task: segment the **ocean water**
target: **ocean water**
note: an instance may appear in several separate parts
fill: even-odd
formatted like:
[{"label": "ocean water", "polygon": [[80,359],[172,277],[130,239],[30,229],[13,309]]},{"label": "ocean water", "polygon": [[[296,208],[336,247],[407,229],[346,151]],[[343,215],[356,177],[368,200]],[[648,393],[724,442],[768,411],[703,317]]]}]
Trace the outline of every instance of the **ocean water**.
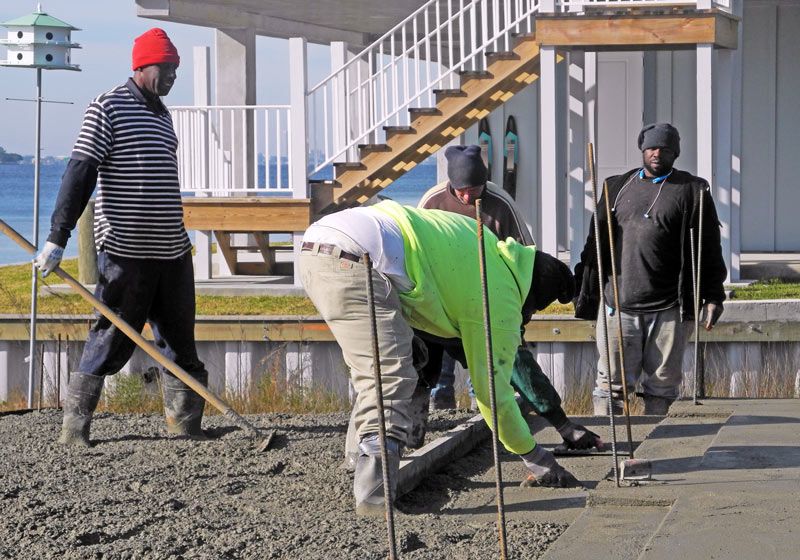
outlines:
[{"label": "ocean water", "polygon": [[[0,218],[32,242],[33,236],[33,165],[0,164],[0,191],[3,202],[0,206]],[[436,183],[436,165],[420,165],[411,170],[384,190],[382,194],[403,204],[416,205],[424,192]],[[65,164],[41,166],[39,225],[39,246],[43,246],[50,229],[50,219],[55,203]],[[6,236],[0,234],[0,265],[31,261],[29,255]],[[68,244],[64,254],[69,257],[77,256],[77,243],[73,236]]]}]

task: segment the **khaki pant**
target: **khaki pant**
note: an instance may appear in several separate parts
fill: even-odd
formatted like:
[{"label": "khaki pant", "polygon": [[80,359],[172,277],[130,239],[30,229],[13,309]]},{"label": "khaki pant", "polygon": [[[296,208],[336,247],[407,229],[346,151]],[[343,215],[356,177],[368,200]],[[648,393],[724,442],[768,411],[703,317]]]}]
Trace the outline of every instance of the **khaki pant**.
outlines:
[{"label": "khaki pant", "polygon": [[[353,384],[357,394],[353,414],[359,439],[368,434],[378,432],[378,413],[373,372],[372,336],[367,296],[367,271],[365,265],[333,256],[303,251],[299,258],[300,279],[308,295],[328,325],[342,350],[345,361],[349,367]],[[405,444],[413,426],[408,410],[418,377],[412,361],[412,330],[403,317],[398,293],[386,277],[373,270],[373,281],[383,396],[387,435]]]},{"label": "khaki pant", "polygon": [[[662,311],[636,314],[621,312],[626,376],[629,393],[638,390],[645,394],[672,399],[677,399],[682,379],[682,366],[683,356],[690,329],[689,324],[681,321],[679,306]],[[619,369],[618,332],[618,317],[608,316],[608,335],[611,352],[610,359],[612,373],[611,378],[611,390],[616,395],[622,396],[622,387]],[[608,397],[608,376],[605,363],[605,350],[602,346],[602,325],[603,317],[599,314],[596,329],[598,349],[600,355],[594,396]]]}]

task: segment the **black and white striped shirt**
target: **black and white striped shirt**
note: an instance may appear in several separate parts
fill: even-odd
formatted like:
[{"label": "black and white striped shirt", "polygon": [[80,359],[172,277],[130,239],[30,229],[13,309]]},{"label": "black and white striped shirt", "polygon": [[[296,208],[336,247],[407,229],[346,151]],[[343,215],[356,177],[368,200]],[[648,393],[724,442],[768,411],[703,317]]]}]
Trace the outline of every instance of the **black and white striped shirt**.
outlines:
[{"label": "black and white striped shirt", "polygon": [[181,256],[192,248],[184,226],[176,155],[177,141],[170,114],[159,100],[156,107],[146,99],[133,81],[127,83],[97,97],[88,107],[71,157],[97,166],[97,190],[94,227],[96,248],[118,256],[136,258],[172,259]]}]

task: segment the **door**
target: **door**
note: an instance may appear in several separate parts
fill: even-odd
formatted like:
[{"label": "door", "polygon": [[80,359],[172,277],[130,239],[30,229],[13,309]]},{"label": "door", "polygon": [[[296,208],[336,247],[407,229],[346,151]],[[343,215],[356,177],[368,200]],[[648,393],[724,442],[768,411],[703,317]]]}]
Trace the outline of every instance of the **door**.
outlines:
[{"label": "door", "polygon": [[641,165],[642,157],[637,145],[637,137],[643,125],[643,52],[608,52],[598,53],[597,68],[598,97],[597,126],[597,172],[598,188],[601,187],[603,179],[609,176],[618,174]]}]

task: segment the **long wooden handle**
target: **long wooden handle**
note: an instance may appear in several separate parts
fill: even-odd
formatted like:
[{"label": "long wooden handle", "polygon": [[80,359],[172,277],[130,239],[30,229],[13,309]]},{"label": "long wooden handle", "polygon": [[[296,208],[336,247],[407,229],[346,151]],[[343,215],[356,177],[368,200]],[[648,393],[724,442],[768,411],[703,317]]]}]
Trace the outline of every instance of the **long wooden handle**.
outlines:
[{"label": "long wooden handle", "polygon": [[[150,356],[156,361],[172,373],[218,410],[251,435],[255,436],[259,435],[258,430],[250,423],[237,413],[221,399],[211,392],[176,363],[166,357],[150,342],[91,293],[77,280],[58,266],[53,272],[63,280]],[[13,240],[23,249],[32,254],[36,253],[36,248],[20,234],[0,218],[0,230]]]}]

